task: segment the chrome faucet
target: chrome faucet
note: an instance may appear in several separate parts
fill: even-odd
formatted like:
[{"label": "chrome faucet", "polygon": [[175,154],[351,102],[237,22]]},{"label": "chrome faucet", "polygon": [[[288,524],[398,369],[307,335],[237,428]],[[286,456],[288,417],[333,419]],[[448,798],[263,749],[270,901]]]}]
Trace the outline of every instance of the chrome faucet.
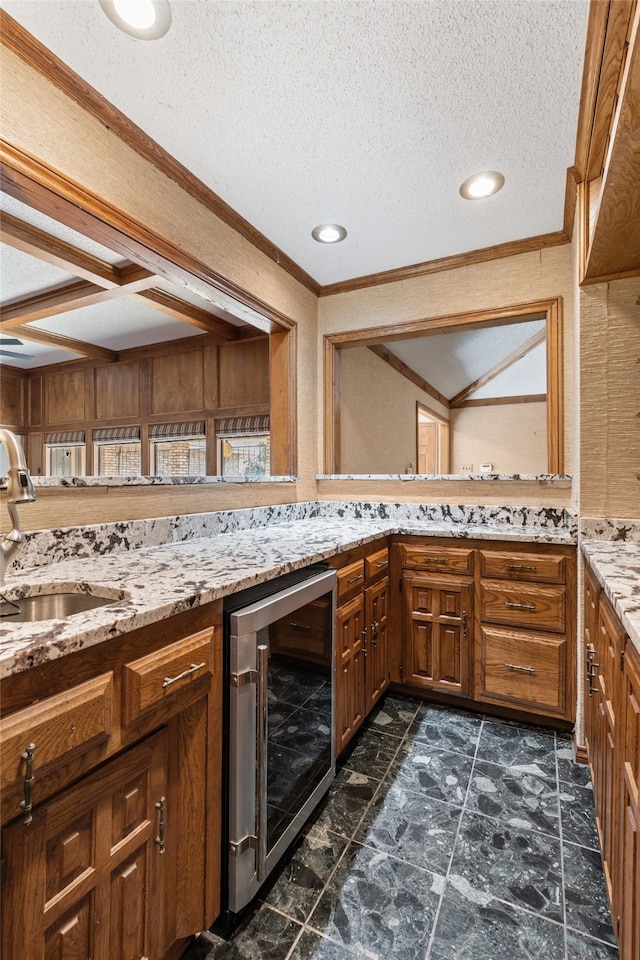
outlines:
[{"label": "chrome faucet", "polygon": [[8,534],[0,536],[0,588],[4,585],[6,568],[26,540],[24,534],[20,531],[18,514],[16,504],[22,502],[30,502],[36,499],[35,492],[27,466],[23,449],[17,436],[10,430],[0,426],[0,441],[6,448],[8,460],[7,506],[12,525],[12,529]]}]

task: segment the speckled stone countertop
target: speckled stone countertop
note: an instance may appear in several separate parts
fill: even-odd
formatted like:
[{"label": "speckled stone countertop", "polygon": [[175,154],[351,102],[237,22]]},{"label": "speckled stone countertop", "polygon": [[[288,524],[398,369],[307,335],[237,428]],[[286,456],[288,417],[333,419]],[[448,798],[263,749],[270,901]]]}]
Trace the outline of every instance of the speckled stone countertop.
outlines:
[{"label": "speckled stone countertop", "polygon": [[581,548],[595,575],[618,615],[631,641],[640,652],[640,542],[582,540]]},{"label": "speckled stone countertop", "polygon": [[5,586],[4,595],[10,599],[51,591],[51,585],[74,592],[104,594],[117,598],[107,605],[60,620],[18,624],[0,621],[0,677],[9,676],[163,619],[253,585],[393,533],[479,539],[570,544],[575,541],[567,529],[490,524],[440,523],[406,520],[400,523],[382,519],[349,519],[332,517],[299,520],[132,550],[117,554],[71,559],[23,571],[16,571]]}]

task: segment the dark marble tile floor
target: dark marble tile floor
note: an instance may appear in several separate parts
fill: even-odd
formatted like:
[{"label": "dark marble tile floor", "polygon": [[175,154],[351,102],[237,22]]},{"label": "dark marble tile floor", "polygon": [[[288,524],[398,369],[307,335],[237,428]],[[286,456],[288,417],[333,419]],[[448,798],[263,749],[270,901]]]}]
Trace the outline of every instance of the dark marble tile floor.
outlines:
[{"label": "dark marble tile floor", "polygon": [[198,937],[183,960],[426,960],[615,960],[617,956],[596,833],[588,768],[574,764],[569,737],[539,728],[509,723],[391,695],[369,719],[339,767],[335,783],[302,836],[228,942],[207,931]]}]

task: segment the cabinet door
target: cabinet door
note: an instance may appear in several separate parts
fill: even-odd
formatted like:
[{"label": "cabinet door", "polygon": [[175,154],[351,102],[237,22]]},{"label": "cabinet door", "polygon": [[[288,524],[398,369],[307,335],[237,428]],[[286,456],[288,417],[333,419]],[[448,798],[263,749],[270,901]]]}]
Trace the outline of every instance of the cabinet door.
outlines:
[{"label": "cabinet door", "polygon": [[598,628],[598,604],[600,587],[588,567],[585,571],[584,586],[584,645],[585,667],[584,701],[585,744],[593,778],[594,773],[593,766],[594,757],[597,752],[596,743],[599,726],[599,690],[597,678],[600,665],[596,649]]},{"label": "cabinet door", "polygon": [[366,703],[366,713],[369,712],[389,686],[388,644],[389,581],[387,577],[365,590],[365,625],[367,646],[365,667]]},{"label": "cabinet door", "polygon": [[464,580],[444,580],[407,574],[403,577],[405,598],[405,682],[426,688],[444,690],[468,696],[470,689],[470,642],[469,626],[472,622],[472,582]]},{"label": "cabinet door", "polygon": [[364,600],[361,594],[338,608],[336,623],[336,680],[335,703],[336,740],[336,756],[340,753],[362,723],[365,713],[365,693]]},{"label": "cabinet door", "polygon": [[172,815],[162,807],[167,791],[167,736],[161,731],[56,798],[34,809],[32,823],[26,826],[21,820],[2,831],[3,853],[8,865],[3,897],[2,954],[6,960],[133,960],[158,960],[165,951],[165,884],[164,825]]},{"label": "cabinet door", "polygon": [[640,657],[628,641],[624,668],[623,721],[620,739],[623,789],[621,831],[622,836],[621,867],[619,875],[620,891],[619,901],[621,918],[620,933],[620,960],[636,960],[640,955]]}]

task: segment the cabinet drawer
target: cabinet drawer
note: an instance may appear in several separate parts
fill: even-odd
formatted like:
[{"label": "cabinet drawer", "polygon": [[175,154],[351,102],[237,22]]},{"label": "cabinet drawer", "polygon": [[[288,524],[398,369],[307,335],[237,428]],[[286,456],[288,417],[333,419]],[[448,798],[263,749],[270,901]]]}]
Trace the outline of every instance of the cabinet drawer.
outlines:
[{"label": "cabinet drawer", "polygon": [[404,567],[410,567],[422,570],[444,574],[456,574],[471,575],[473,571],[473,549],[458,547],[431,547],[423,545],[403,545],[401,549],[402,553],[402,563]]},{"label": "cabinet drawer", "polygon": [[566,557],[549,554],[540,554],[494,551],[484,551],[480,552],[480,573],[482,577],[497,579],[523,580],[536,582],[565,583]]},{"label": "cabinet drawer", "polygon": [[388,548],[384,548],[365,557],[365,578],[367,582],[373,581],[388,573],[389,565],[389,552]]},{"label": "cabinet drawer", "polygon": [[337,570],[337,602],[338,606],[346,599],[362,589],[364,582],[364,560],[361,559]]},{"label": "cabinet drawer", "polygon": [[329,665],[331,657],[331,642],[332,638],[331,621],[331,600],[324,596],[298,609],[292,616],[279,619],[271,628],[270,646],[273,653],[282,654],[304,660]]},{"label": "cabinet drawer", "polygon": [[481,698],[499,702],[512,702],[525,708],[552,713],[560,716],[564,715],[566,708],[566,696],[565,691],[567,644],[565,638],[551,637],[483,627],[481,631],[480,674],[478,681],[478,693]]},{"label": "cabinet drawer", "polygon": [[25,779],[27,768],[25,753],[28,746],[33,745],[33,772],[38,779],[42,768],[60,761],[73,751],[88,749],[111,734],[113,706],[113,673],[108,672],[9,715],[0,723],[0,743],[1,765],[0,784],[2,789]]},{"label": "cabinet drawer", "polygon": [[556,632],[565,632],[565,590],[561,587],[484,581],[480,585],[480,620],[519,626],[526,626]]},{"label": "cabinet drawer", "polygon": [[123,666],[123,725],[126,726],[133,722],[142,714],[161,703],[180,694],[189,685],[211,675],[213,671],[213,641],[214,628],[208,628],[202,631]]}]

